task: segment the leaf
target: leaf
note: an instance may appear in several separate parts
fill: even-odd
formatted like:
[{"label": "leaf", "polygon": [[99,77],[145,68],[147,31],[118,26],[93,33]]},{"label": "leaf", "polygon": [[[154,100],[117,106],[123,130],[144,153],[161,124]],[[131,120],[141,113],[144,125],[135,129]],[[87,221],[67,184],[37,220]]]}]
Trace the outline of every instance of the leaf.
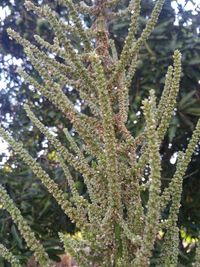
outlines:
[{"label": "leaf", "polygon": [[[190,92],[183,97],[180,101],[178,105],[178,109],[180,110],[184,110],[188,105],[188,103],[192,105],[193,103],[191,100],[191,98],[195,95],[196,91],[192,91]],[[196,98],[195,101],[196,103]]]},{"label": "leaf", "polygon": [[194,128],[194,125],[192,121],[186,116],[182,113],[179,114],[181,118],[185,125],[187,125],[190,129],[192,132]]},{"label": "leaf", "polygon": [[166,31],[166,27],[172,23],[173,21],[173,19],[169,19],[169,20],[163,22],[159,24],[158,23],[158,27],[157,25],[153,31],[154,34],[159,34],[160,35],[164,32]]},{"label": "leaf", "polygon": [[177,117],[173,117],[172,122],[170,125],[170,127],[168,131],[168,136],[170,144],[171,143],[176,134],[178,123],[179,125],[179,121]]},{"label": "leaf", "polygon": [[170,144],[171,143],[176,134],[177,127],[178,126],[174,125],[170,127],[168,131],[168,136]]},{"label": "leaf", "polygon": [[40,219],[43,215],[51,205],[51,201],[49,200],[48,199],[44,205],[44,207],[41,211],[38,216],[39,216]]},{"label": "leaf", "polygon": [[190,107],[192,108],[188,108],[185,112],[187,114],[195,116],[200,116],[200,107]]},{"label": "leaf", "polygon": [[196,65],[200,64],[200,57],[198,58],[194,58],[188,61],[187,64],[190,65]]},{"label": "leaf", "polygon": [[23,243],[20,235],[19,234],[19,233],[15,225],[13,224],[11,227],[11,232],[20,249],[23,249]]}]

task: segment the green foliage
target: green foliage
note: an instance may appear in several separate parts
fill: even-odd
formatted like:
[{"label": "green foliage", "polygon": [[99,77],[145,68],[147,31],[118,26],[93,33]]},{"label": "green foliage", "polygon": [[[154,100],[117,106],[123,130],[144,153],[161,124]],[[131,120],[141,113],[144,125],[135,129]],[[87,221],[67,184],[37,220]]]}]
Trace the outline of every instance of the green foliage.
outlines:
[{"label": "green foliage", "polygon": [[[78,144],[71,136],[71,132],[65,131],[70,148],[66,147],[31,110],[34,104],[25,105],[25,110],[31,121],[48,140],[54,148],[57,161],[66,177],[67,182],[71,190],[70,194],[66,194],[61,187],[52,178],[48,168],[44,168],[24,148],[22,144],[14,140],[4,128],[0,127],[0,132],[3,138],[11,145],[13,149],[29,167],[55,199],[67,216],[80,228],[82,235],[82,240],[73,239],[60,233],[60,237],[65,246],[66,252],[70,252],[81,266],[149,266],[154,252],[154,246],[158,244],[157,235],[161,229],[165,234],[162,243],[161,250],[156,263],[158,267],[161,261],[163,266],[176,266],[178,262],[179,246],[179,239],[178,216],[182,190],[182,180],[199,139],[200,133],[200,126],[198,122],[185,152],[180,152],[176,169],[168,186],[162,187],[162,161],[160,151],[161,145],[170,123],[173,113],[179,88],[181,69],[181,54],[177,49],[174,54],[174,66],[169,67],[162,96],[158,104],[153,90],[150,91],[150,97],[143,102],[145,129],[134,137],[128,129],[129,102],[128,98],[129,90],[138,62],[139,52],[144,44],[151,51],[146,42],[154,28],[161,10],[164,1],[158,0],[142,33],[138,36],[137,32],[140,9],[140,1],[131,1],[126,9],[117,11],[118,2],[96,1],[94,6],[74,5],[71,0],[58,2],[67,8],[70,20],[66,24],[48,6],[38,7],[29,1],[25,2],[27,9],[33,11],[40,17],[45,19],[53,30],[53,41],[49,43],[36,34],[35,39],[39,47],[23,38],[13,30],[9,30],[9,35],[22,45],[35,71],[29,72],[19,68],[18,73],[56,107],[72,124],[73,130],[79,137],[82,143]],[[20,213],[2,187],[1,203],[3,208],[7,210],[17,225],[28,246],[35,253],[35,257],[42,266],[48,266],[49,261],[42,245],[36,240],[34,235]],[[130,24],[124,47],[117,57],[114,39],[110,39],[107,27],[109,20],[121,18],[122,14],[130,15]],[[88,109],[88,114],[78,111],[75,104],[64,92],[65,86],[72,86]],[[74,169],[83,179],[88,193],[82,196],[77,189],[76,178],[70,169]],[[85,29],[80,18],[79,13],[90,15],[93,22],[91,28]],[[180,103],[179,109],[187,106],[188,96],[184,97]],[[66,35],[65,31],[78,38],[73,41]],[[197,246],[197,265],[198,263],[199,250]],[[162,213],[169,206],[169,212]],[[34,72],[38,73],[40,77],[36,77]]]}]

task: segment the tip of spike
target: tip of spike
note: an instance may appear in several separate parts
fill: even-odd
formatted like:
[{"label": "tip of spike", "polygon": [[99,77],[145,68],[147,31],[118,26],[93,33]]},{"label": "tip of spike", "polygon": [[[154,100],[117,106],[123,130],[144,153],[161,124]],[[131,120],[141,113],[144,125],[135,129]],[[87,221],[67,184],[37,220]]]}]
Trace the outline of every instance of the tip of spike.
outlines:
[{"label": "tip of spike", "polygon": [[179,50],[175,50],[174,53],[173,57],[174,59],[177,58],[181,58],[182,55],[180,51]]}]

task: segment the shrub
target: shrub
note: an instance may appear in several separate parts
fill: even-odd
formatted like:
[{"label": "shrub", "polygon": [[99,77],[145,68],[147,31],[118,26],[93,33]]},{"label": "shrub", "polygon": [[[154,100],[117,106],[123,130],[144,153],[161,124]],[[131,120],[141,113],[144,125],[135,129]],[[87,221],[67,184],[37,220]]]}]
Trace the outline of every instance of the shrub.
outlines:
[{"label": "shrub", "polygon": [[[66,128],[64,131],[71,146],[70,149],[63,145],[55,135],[32,112],[33,104],[26,104],[24,108],[33,125],[35,125],[54,147],[60,165],[64,172],[71,191],[70,198],[58,185],[40,165],[24,148],[22,143],[16,142],[4,128],[0,127],[0,134],[40,180],[49,192],[53,196],[64,212],[76,225],[81,230],[81,238],[76,236],[72,237],[63,233],[58,233],[64,245],[66,252],[71,254],[80,266],[128,266],[150,266],[155,250],[156,244],[160,243],[161,249],[154,263],[157,266],[177,266],[179,251],[179,229],[177,224],[182,190],[182,180],[200,136],[200,120],[198,122],[185,152],[179,151],[176,170],[168,186],[162,189],[162,159],[160,148],[173,114],[179,87],[181,72],[181,55],[179,51],[175,51],[173,57],[173,66],[169,66],[166,76],[164,89],[160,101],[157,101],[154,90],[150,90],[149,97],[142,102],[145,127],[139,135],[133,136],[126,126],[129,108],[129,89],[137,66],[139,51],[143,44],[148,38],[154,28],[165,0],[158,0],[146,25],[140,36],[136,38],[137,27],[140,10],[140,0],[131,1],[126,9],[116,11],[118,7],[118,1],[95,0],[91,7],[81,3],[77,5],[70,0],[59,0],[60,4],[65,6],[70,18],[68,22],[64,21],[46,5],[36,7],[31,1],[26,1],[26,7],[48,21],[54,33],[54,43],[49,43],[36,34],[35,38],[39,45],[35,46],[11,29],[8,30],[10,36],[23,46],[25,51],[33,66],[40,76],[39,81],[22,69],[18,68],[18,73],[30,84],[36,88],[45,97],[54,104],[73,125],[73,130],[82,141],[81,145],[74,140],[71,133]],[[0,201],[2,208],[8,211],[38,263],[42,266],[50,266],[50,260],[43,246],[17,208],[4,187],[0,186]],[[127,36],[122,51],[118,54],[114,41],[109,38],[108,26],[109,18],[116,18],[130,14],[130,23]],[[67,85],[78,91],[82,102],[89,108],[87,114],[76,109],[76,105],[69,100],[63,90]],[[73,175],[72,168],[76,170],[84,179],[88,195],[84,196],[79,193]],[[2,245],[1,255],[15,266],[20,266],[19,261]],[[93,23],[90,29],[84,26],[80,15],[85,13],[91,16]],[[195,267],[199,265],[199,248],[197,247]],[[75,43],[71,42],[67,35],[76,36]],[[81,51],[77,51],[76,46],[77,40],[80,44]],[[168,207],[169,213],[164,212]],[[143,197],[145,191],[147,197]]]}]

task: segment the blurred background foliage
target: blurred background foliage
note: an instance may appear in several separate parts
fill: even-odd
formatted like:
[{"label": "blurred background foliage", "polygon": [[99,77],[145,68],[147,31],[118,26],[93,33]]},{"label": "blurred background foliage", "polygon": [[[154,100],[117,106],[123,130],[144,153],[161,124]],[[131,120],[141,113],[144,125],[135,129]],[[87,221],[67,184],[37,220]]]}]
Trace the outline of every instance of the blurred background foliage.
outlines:
[{"label": "blurred background foliage", "polygon": [[[175,168],[177,151],[184,150],[195,126],[197,119],[200,115],[200,8],[195,1],[177,1],[166,0],[165,4],[158,23],[149,40],[145,44],[141,51],[137,70],[130,91],[130,112],[127,126],[135,137],[143,129],[143,122],[140,110],[141,101],[148,93],[151,88],[155,89],[159,99],[162,92],[165,75],[168,65],[172,63],[172,54],[175,49],[179,49],[183,56],[183,67],[181,88],[176,109],[168,132],[161,148],[163,159],[163,187],[168,184]],[[17,66],[21,65],[29,72],[35,72],[25,55],[21,46],[9,39],[6,30],[9,26],[33,43],[35,43],[33,36],[36,33],[40,35],[47,41],[51,41],[53,37],[52,32],[47,22],[37,17],[32,12],[27,12],[23,5],[24,0],[0,0],[0,8],[4,15],[0,20],[0,116],[4,126],[8,128],[16,139],[22,141],[30,152],[61,186],[65,190],[69,192],[64,176],[57,163],[54,150],[36,128],[32,127],[23,110],[23,104],[27,101],[31,101],[37,108],[35,112],[53,132],[57,126],[59,137],[65,145],[69,146],[61,131],[65,127],[72,131],[70,123],[44,98],[33,88],[23,83],[22,79],[15,72]],[[40,182],[23,163],[19,161],[12,152],[6,153],[2,151],[1,155],[0,178],[0,183],[4,185],[15,202],[36,233],[43,241],[48,252],[53,259],[57,259],[57,255],[63,251],[58,240],[57,232],[62,231],[74,233],[75,227],[63,213],[53,199],[42,186]],[[199,147],[197,147],[191,163],[184,178],[182,203],[179,219],[181,241],[180,245],[181,251],[180,256],[183,266],[189,266],[194,253],[194,242],[200,230],[200,164]],[[29,253],[16,227],[10,218],[9,214],[4,211],[0,210],[0,240],[25,262]],[[129,22],[130,17],[123,17],[109,22],[109,28],[111,36],[115,41],[118,51],[121,51]],[[151,11],[155,1],[149,0],[143,0],[139,29],[137,35],[141,32]],[[70,98],[83,112],[87,112],[87,108],[80,101],[79,95],[71,88],[64,88],[65,92]],[[67,12],[54,1],[50,0],[35,0],[35,4],[46,3],[67,19]],[[81,194],[85,194],[85,188],[81,177],[76,172],[77,186]],[[124,0],[119,3],[122,9],[127,5],[128,1]],[[85,22],[89,27],[92,21],[85,15]],[[0,260],[0,266],[8,266],[4,261]],[[190,10],[187,6],[194,6]],[[157,245],[159,252],[159,241]],[[86,3],[91,4],[89,0]]]}]

